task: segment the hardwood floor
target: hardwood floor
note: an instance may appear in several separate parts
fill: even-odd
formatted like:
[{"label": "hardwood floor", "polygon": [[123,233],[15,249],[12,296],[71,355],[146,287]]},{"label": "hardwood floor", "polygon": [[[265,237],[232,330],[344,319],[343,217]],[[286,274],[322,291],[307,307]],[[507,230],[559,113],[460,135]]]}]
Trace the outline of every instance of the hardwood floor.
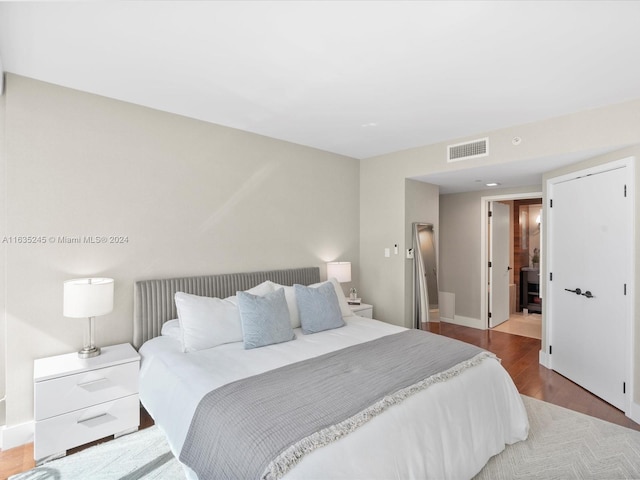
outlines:
[{"label": "hardwood floor", "polygon": [[[560,375],[540,365],[538,359],[541,341],[537,339],[495,331],[474,329],[441,322],[432,322],[425,328],[429,331],[479,346],[494,353],[502,360],[502,364],[511,376],[520,393],[535,398],[599,418],[620,425],[640,431],[640,426],[626,417],[622,412]],[[33,459],[33,443],[5,451],[0,451],[0,480],[35,467]],[[141,429],[153,425],[153,421],[143,408],[141,411]],[[97,442],[70,450],[71,454],[112,438],[108,437]]]},{"label": "hardwood floor", "polygon": [[443,322],[432,322],[426,329],[433,332],[479,346],[496,354],[502,360],[502,364],[511,376],[518,390],[522,394],[605,420],[620,425],[640,431],[640,425],[632,421],[619,410],[557,373],[539,364],[539,351],[541,347],[541,340],[490,330],[481,330],[459,326]]},{"label": "hardwood floor", "polygon": [[0,479],[7,479],[9,476],[26,471],[34,467],[33,454],[33,443],[32,443],[5,451],[0,451]]}]

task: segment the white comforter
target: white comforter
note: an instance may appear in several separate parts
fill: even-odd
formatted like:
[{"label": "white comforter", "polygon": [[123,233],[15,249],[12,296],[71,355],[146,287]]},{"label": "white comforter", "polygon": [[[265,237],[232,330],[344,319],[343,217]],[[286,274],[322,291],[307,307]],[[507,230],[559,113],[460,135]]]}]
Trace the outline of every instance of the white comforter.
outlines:
[{"label": "white comforter", "polygon": [[[285,478],[290,479],[315,479],[340,478],[349,479],[470,478],[480,471],[490,457],[502,451],[505,445],[526,439],[528,432],[528,420],[523,403],[510,377],[497,360],[488,359],[446,382],[436,384],[383,413],[346,437],[306,456]],[[166,435],[174,455],[179,456],[193,414],[201,398],[212,389],[235,380],[253,375],[291,363],[403,330],[393,325],[354,316],[346,319],[346,327],[305,336],[297,328],[295,341],[244,351],[242,342],[223,345],[210,349],[182,354],[178,339],[158,336],[141,346],[140,398],[145,407]],[[185,467],[189,478],[196,478],[196,474]]]}]

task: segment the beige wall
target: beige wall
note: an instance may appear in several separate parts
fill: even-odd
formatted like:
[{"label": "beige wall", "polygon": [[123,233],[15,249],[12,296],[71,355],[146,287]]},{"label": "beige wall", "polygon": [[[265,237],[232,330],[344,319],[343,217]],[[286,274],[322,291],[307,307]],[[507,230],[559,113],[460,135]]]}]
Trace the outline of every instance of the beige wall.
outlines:
[{"label": "beige wall", "polygon": [[440,196],[440,291],[455,293],[455,315],[465,317],[464,324],[480,328],[486,328],[486,321],[482,321],[481,310],[481,278],[482,212],[482,197],[541,192],[541,185],[509,189],[494,189],[483,191],[444,195]]},{"label": "beige wall", "polygon": [[[8,74],[6,94],[6,151],[1,167],[6,169],[6,234],[54,237],[57,241],[30,245],[2,244],[6,265],[7,364],[7,426],[32,420],[32,359],[80,349],[86,322],[62,316],[62,280],[95,274],[115,278],[115,311],[96,320],[96,340],[100,346],[132,340],[133,282],[138,279],[319,265],[324,276],[324,263],[333,260],[354,261],[353,283],[359,286],[359,164],[357,160],[273,139],[157,111]],[[129,240],[123,244],[60,244],[56,238],[60,236],[123,235]]]}]

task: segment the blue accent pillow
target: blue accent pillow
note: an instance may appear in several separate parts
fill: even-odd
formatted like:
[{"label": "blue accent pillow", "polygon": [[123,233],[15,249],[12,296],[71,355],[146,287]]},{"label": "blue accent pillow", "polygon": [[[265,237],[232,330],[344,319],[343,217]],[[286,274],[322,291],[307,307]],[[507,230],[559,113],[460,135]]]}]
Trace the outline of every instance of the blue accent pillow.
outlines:
[{"label": "blue accent pillow", "polygon": [[337,295],[333,284],[328,282],[316,287],[308,287],[296,284],[294,285],[296,300],[300,316],[302,332],[305,334],[311,334],[341,327],[345,325],[342,315]]},{"label": "blue accent pillow", "polygon": [[251,349],[273,344],[285,342],[295,339],[295,335],[291,326],[289,313],[283,289],[279,289],[263,296],[258,296],[242,291],[237,292],[238,305],[243,333],[244,349]]}]

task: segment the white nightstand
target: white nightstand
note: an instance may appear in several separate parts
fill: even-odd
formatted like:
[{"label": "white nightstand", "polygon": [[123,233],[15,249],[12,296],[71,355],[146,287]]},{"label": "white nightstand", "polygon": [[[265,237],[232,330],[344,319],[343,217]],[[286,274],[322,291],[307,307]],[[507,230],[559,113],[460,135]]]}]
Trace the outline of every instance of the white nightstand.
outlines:
[{"label": "white nightstand", "polygon": [[373,318],[373,306],[368,304],[362,303],[358,305],[349,305],[352,311],[358,316],[368,318]]},{"label": "white nightstand", "polygon": [[101,356],[85,359],[79,359],[77,352],[34,360],[34,407],[35,425],[34,458],[38,464],[65,455],[68,449],[112,435],[120,435],[137,430],[140,422],[140,409],[138,395],[138,378],[140,357],[130,344],[102,347]]}]

